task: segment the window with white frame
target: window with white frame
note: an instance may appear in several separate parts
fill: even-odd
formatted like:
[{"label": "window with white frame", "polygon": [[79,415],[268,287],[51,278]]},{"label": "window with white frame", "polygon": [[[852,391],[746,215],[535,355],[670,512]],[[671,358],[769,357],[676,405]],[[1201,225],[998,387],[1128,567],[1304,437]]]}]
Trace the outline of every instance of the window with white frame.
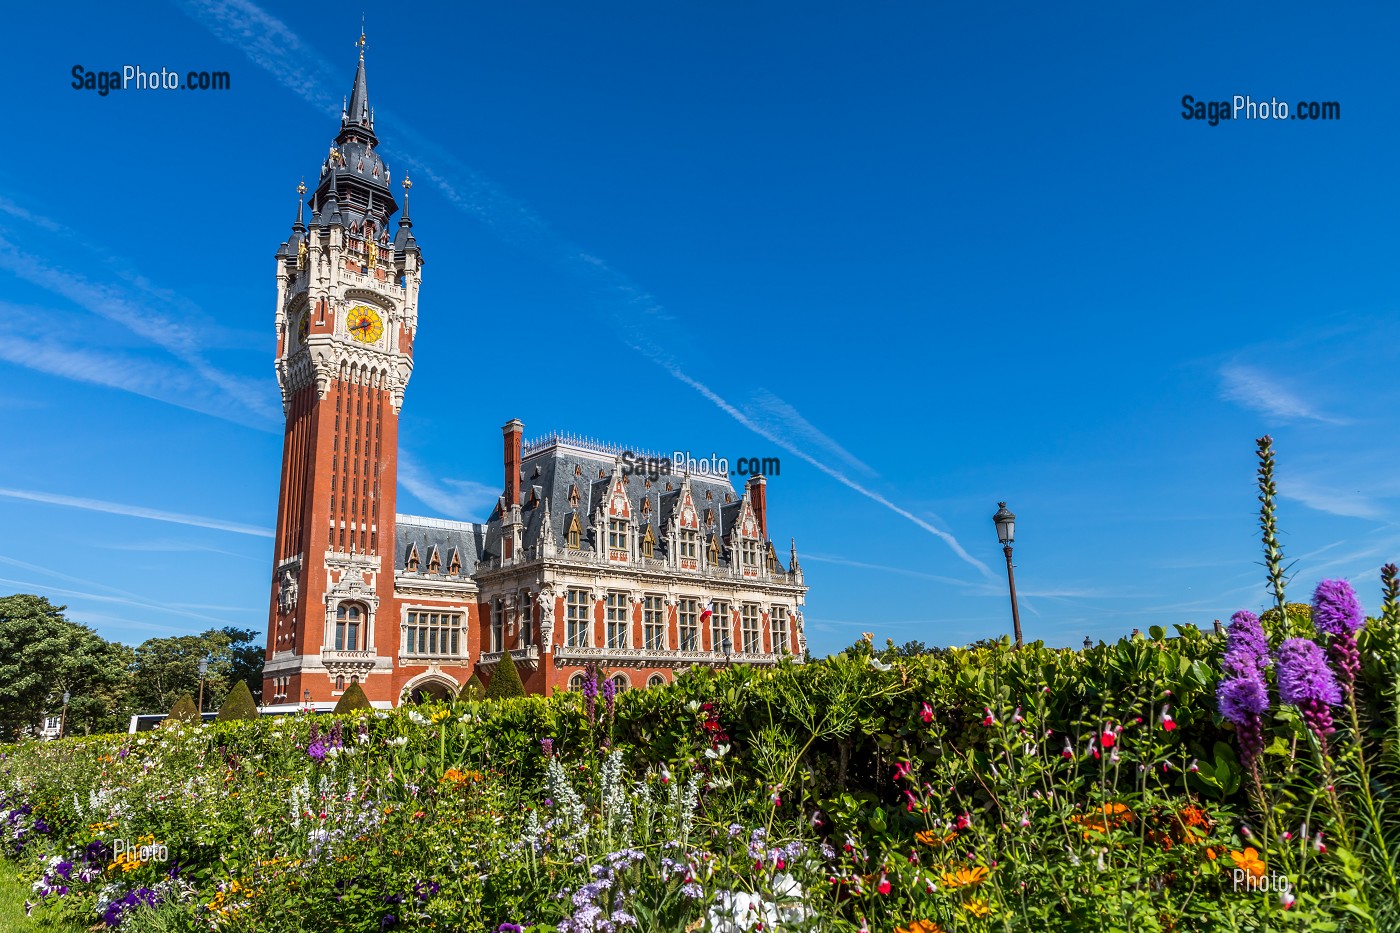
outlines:
[{"label": "window with white frame", "polygon": [[743,652],[749,654],[761,653],[762,649],[760,630],[760,611],[758,605],[746,603],[741,606],[741,628]]},{"label": "window with white frame", "polygon": [[489,651],[494,652],[499,652],[503,650],[504,641],[505,609],[503,602],[498,599],[493,602],[490,626],[490,644]]},{"label": "window with white frame", "polygon": [[711,620],[711,647],[713,651],[729,654],[732,650],[732,633],[733,621],[730,606],[727,602],[715,601],[713,605],[713,614]]},{"label": "window with white frame", "polygon": [[519,632],[516,644],[520,647],[527,647],[533,644],[534,634],[534,604],[528,592],[522,592],[519,597]]},{"label": "window with white frame", "polygon": [[648,650],[663,650],[667,649],[666,640],[665,609],[663,597],[656,595],[646,595],[643,601],[643,631],[645,646]]},{"label": "window with white frame", "polygon": [[757,541],[752,539],[741,539],[739,545],[741,567],[744,572],[751,571],[756,572],[759,565],[759,545]]},{"label": "window with white frame", "polygon": [[699,538],[698,531],[691,529],[681,529],[679,533],[678,549],[680,557],[689,560],[698,560]]},{"label": "window with white frame", "polygon": [[699,600],[692,597],[682,597],[677,603],[679,649],[686,651],[695,651],[700,649],[699,624]]},{"label": "window with white frame", "polygon": [[351,651],[360,649],[360,638],[361,626],[365,618],[365,611],[358,603],[342,603],[337,607],[334,646],[337,651],[344,650]]},{"label": "window with white frame", "polygon": [[629,612],[630,604],[626,594],[611,592],[606,595],[605,615],[607,644],[607,648],[630,648],[629,630],[630,626]]},{"label": "window with white frame", "polygon": [[788,653],[788,626],[787,607],[779,605],[770,607],[770,623],[775,653],[784,654]]},{"label": "window with white frame", "polygon": [[402,654],[411,657],[460,657],[462,648],[461,627],[462,616],[458,613],[445,613],[414,610],[408,612],[403,628]]},{"label": "window with white frame", "polygon": [[566,609],[566,631],[569,647],[589,647],[591,643],[592,613],[592,601],[587,590],[571,589],[567,592]]},{"label": "window with white frame", "polygon": [[624,553],[628,551],[628,540],[627,521],[619,519],[608,519],[608,546],[610,551],[620,551]]}]

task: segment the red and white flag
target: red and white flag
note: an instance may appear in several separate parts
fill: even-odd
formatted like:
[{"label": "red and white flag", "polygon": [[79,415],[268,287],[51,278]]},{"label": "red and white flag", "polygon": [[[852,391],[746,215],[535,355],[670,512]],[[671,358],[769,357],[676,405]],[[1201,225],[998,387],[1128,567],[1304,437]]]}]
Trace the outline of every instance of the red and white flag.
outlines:
[{"label": "red and white flag", "polygon": [[700,614],[700,622],[703,624],[708,623],[713,614],[713,600],[710,600]]}]

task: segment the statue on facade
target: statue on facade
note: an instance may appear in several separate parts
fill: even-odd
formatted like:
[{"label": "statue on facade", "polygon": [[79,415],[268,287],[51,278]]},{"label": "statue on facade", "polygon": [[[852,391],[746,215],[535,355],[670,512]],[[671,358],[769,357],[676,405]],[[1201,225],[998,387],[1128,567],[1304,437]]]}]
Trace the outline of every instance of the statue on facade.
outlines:
[{"label": "statue on facade", "polygon": [[279,584],[278,603],[280,611],[285,614],[291,612],[295,609],[298,597],[298,585],[296,579],[291,570],[284,570]]}]

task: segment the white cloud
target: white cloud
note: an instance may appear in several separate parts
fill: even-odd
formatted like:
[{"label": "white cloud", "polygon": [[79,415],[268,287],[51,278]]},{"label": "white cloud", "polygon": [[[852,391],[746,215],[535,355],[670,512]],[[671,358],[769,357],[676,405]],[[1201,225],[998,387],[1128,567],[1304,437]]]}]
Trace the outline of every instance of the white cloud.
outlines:
[{"label": "white cloud", "polygon": [[398,462],[398,479],[401,487],[429,508],[457,520],[470,521],[482,521],[488,508],[502,495],[502,489],[469,480],[430,477],[417,461],[401,450]]},{"label": "white cloud", "polygon": [[0,488],[0,497],[133,517],[269,538],[274,536],[270,529],[240,523],[194,515],[176,513],[119,503],[37,491]]},{"label": "white cloud", "polygon": [[1219,374],[1222,380],[1221,394],[1223,398],[1265,415],[1289,421],[1304,420],[1336,425],[1350,424],[1349,419],[1332,416],[1318,410],[1272,376],[1257,368],[1238,364],[1229,364],[1222,367]]}]

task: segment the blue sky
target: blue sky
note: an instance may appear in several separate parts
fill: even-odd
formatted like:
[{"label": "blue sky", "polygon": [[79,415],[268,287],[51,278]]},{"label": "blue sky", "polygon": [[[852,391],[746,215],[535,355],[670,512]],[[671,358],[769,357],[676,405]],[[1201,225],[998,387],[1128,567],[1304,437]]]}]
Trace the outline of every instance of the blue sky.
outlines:
[{"label": "blue sky", "polygon": [[[481,520],[500,487],[500,424],[519,416],[529,436],[558,429],[651,449],[783,458],[769,486],[771,527],[782,545],[795,535],[811,587],[806,616],[813,653],[839,649],[860,634],[956,645],[1010,629],[1004,567],[990,517],[1002,498],[1018,513],[1017,572],[1026,636],[1066,645],[1158,624],[1209,622],[1266,601],[1256,523],[1254,438],[1272,432],[1280,455],[1280,518],[1298,600],[1322,577],[1348,576],[1374,610],[1381,563],[1400,558],[1400,345],[1397,11],[1377,3],[1325,11],[1300,3],[1220,9],[1104,4],[951,9],[943,4],[530,3],[369,14],[369,90],[390,169],[414,176],[413,219],[426,262],[415,370],[401,424],[400,511]],[[264,628],[281,446],[281,412],[273,370],[273,253],[294,219],[297,181],[316,175],[353,76],[359,10],[209,1],[128,10],[24,5],[12,12],[5,63],[7,157],[0,165],[0,591],[44,592],[108,637],[131,641],[225,624]],[[71,67],[230,71],[230,92],[87,92],[71,88]],[[1182,95],[1340,102],[1337,122],[1182,120]]]}]

